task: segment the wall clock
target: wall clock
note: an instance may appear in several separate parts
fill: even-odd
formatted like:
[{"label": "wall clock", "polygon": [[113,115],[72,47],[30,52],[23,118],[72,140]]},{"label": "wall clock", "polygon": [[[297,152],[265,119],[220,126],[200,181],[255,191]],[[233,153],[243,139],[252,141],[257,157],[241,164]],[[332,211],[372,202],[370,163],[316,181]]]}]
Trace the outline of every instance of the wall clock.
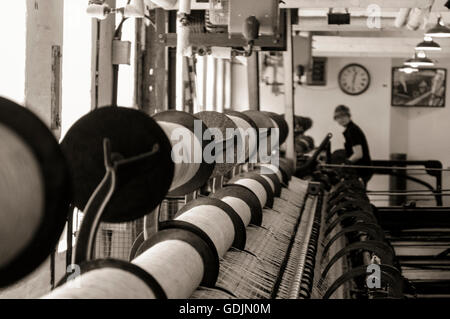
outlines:
[{"label": "wall clock", "polygon": [[365,92],[369,88],[370,84],[370,75],[368,71],[364,66],[357,64],[349,64],[342,69],[339,74],[338,79],[339,85],[342,91],[347,94],[352,95],[359,95]]}]

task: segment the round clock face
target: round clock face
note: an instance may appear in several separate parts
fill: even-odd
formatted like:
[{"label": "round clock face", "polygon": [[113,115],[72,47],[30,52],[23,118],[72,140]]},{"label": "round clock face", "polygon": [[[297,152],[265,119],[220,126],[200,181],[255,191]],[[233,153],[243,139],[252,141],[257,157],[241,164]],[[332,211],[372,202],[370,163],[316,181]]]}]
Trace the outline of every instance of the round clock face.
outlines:
[{"label": "round clock face", "polygon": [[339,74],[338,80],[341,90],[350,95],[358,95],[364,93],[368,88],[370,84],[370,75],[366,68],[361,65],[357,64],[351,64],[344,67]]}]

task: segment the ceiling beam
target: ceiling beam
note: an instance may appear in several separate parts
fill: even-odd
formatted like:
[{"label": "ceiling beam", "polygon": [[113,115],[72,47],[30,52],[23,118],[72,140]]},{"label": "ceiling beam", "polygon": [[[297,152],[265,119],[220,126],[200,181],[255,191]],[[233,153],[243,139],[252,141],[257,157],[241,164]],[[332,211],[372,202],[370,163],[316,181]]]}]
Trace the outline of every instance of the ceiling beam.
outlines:
[{"label": "ceiling beam", "polygon": [[[313,46],[313,54],[317,56],[382,56],[401,57],[405,58],[411,56],[413,53],[416,45],[420,39],[408,38],[397,38],[387,37],[383,38],[349,37],[323,36],[314,35],[312,44]],[[433,58],[448,57],[448,53],[450,50],[450,40],[442,40],[438,41],[443,50],[440,52],[429,53],[428,55]]]},{"label": "ceiling beam", "polygon": [[298,24],[294,26],[294,30],[305,31],[370,31],[377,31],[389,29],[397,29],[394,24],[395,20],[394,18],[381,18],[380,23],[382,29],[374,28],[370,28],[368,22],[369,21],[367,17],[351,17],[351,24],[347,25],[328,25],[328,21],[326,17],[301,17]]},{"label": "ceiling beam", "polygon": [[377,32],[369,31],[316,31],[312,32],[313,35],[322,36],[355,37],[378,38],[380,37],[385,38],[389,37],[398,38],[414,38],[418,40],[423,38],[423,30],[416,31],[412,31],[401,29],[396,30],[381,30]]},{"label": "ceiling beam", "polygon": [[377,5],[383,8],[422,8],[430,6],[432,2],[431,0],[284,0],[285,3],[281,5],[281,7],[296,8],[363,8],[365,9],[372,5]]}]

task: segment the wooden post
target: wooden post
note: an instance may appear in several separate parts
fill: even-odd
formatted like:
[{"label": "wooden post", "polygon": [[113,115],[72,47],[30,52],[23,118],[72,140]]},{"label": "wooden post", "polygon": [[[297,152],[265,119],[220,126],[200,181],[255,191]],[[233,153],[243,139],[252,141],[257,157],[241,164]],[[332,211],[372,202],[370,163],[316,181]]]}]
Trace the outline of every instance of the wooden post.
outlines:
[{"label": "wooden post", "polygon": [[285,118],[288,124],[289,128],[289,134],[286,141],[286,157],[294,162],[294,168],[296,164],[296,157],[294,141],[294,121],[295,107],[294,76],[293,60],[294,54],[293,50],[292,27],[291,12],[288,8],[286,15],[287,15],[286,19],[287,51],[283,53],[284,61],[284,69],[285,79],[284,83],[285,99]]},{"label": "wooden post", "polygon": [[60,138],[61,132],[61,111],[62,106],[61,99],[62,93],[61,82],[62,56],[61,56],[63,40],[63,24],[64,4],[64,0],[48,1],[32,1],[28,0],[26,3],[27,14],[26,27],[26,50],[25,73],[25,105],[38,116],[50,128],[57,138]]},{"label": "wooden post", "polygon": [[[93,79],[92,83],[93,87],[92,92],[93,109],[106,106],[111,106],[113,99],[113,75],[112,52],[112,43],[114,36],[116,21],[116,15],[109,15],[105,20],[99,21],[93,18],[93,41],[94,45],[92,46],[93,54],[92,69],[93,75]],[[116,0],[106,0],[106,2],[111,8],[115,8],[116,4]]]}]

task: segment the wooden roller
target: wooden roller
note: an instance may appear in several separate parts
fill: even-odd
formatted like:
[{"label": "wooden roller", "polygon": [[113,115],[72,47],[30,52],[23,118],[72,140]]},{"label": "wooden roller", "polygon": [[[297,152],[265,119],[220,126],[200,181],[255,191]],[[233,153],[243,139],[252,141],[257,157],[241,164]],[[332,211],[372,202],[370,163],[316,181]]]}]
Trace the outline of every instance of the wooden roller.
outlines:
[{"label": "wooden roller", "polygon": [[33,114],[25,108],[7,99],[0,98],[0,221],[0,287],[9,285],[19,280],[32,272],[50,255],[57,243],[63,230],[68,212],[71,194],[69,176],[66,161],[55,138],[48,128]]},{"label": "wooden roller", "polygon": [[170,187],[169,196],[183,196],[196,190],[203,186],[211,176],[215,166],[215,162],[208,163],[203,160],[203,153],[209,141],[203,141],[203,133],[207,130],[207,126],[198,118],[188,113],[180,111],[165,111],[152,116],[161,127],[172,144],[172,159],[175,163],[175,169],[173,181]]}]

